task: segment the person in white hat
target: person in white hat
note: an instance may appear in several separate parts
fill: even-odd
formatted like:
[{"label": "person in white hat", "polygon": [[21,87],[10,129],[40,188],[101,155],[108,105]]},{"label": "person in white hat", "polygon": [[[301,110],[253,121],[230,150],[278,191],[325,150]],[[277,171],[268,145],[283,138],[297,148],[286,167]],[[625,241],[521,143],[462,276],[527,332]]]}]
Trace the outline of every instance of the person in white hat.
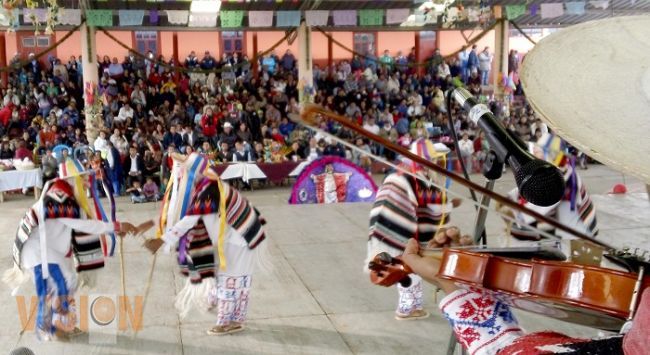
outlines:
[{"label": "person in white hat", "polygon": [[[457,199],[446,201],[446,193],[429,183],[423,181],[430,181],[430,174],[421,166],[408,159],[403,159],[403,169],[421,177],[417,179],[410,175],[399,171],[387,176],[382,185],[378,190],[376,200],[370,213],[370,222],[366,270],[369,262],[379,253],[386,252],[394,257],[401,255],[409,239],[416,238],[424,248],[445,245],[449,238],[459,243],[461,237],[457,228],[447,228],[451,210],[460,205],[461,201]],[[420,319],[430,316],[423,308],[423,300],[422,279],[416,275],[411,275],[411,285],[407,287],[397,284],[399,299],[395,317],[399,320]],[[451,151],[443,144],[433,144],[423,139],[418,139],[411,146],[411,152],[434,162],[440,161]],[[444,235],[438,235],[440,231],[445,231]],[[423,146],[427,151],[421,151]]]}]

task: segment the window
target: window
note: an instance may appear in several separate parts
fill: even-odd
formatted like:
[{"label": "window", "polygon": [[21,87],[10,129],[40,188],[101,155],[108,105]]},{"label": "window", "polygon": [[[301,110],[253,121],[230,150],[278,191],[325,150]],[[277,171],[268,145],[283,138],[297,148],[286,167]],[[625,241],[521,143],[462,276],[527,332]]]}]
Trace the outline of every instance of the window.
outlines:
[{"label": "window", "polygon": [[36,39],[36,46],[40,48],[45,48],[50,46],[50,37],[38,36]]},{"label": "window", "polygon": [[145,54],[149,51],[155,54],[158,54],[158,33],[155,31],[135,31],[134,35],[135,39],[135,47],[139,53]]},{"label": "window", "polygon": [[27,48],[31,48],[35,47],[35,38],[33,37],[24,37],[22,41],[22,43],[23,47]]},{"label": "window", "polygon": [[244,49],[244,31],[225,31],[221,33],[222,47],[222,53],[227,53],[225,54],[231,55],[236,52],[241,55]]},{"label": "window", "polygon": [[353,44],[355,52],[365,55],[376,55],[377,49],[375,43],[375,33],[354,33]]}]

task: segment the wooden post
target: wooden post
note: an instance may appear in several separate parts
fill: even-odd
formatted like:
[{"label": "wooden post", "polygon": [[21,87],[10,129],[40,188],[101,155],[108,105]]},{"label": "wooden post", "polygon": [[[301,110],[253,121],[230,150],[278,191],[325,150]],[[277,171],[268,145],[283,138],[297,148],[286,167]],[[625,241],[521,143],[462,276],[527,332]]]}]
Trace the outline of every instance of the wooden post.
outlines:
[{"label": "wooden post", "polygon": [[313,72],[312,63],[311,40],[311,28],[303,21],[298,29],[298,34],[297,36],[299,53],[298,58],[298,77],[299,103],[313,102],[313,94],[307,93],[305,89],[313,89]]},{"label": "wooden post", "polygon": [[502,6],[494,6],[494,14],[498,22],[495,28],[495,44],[492,71],[492,80],[494,89],[495,97],[499,98],[503,98],[503,87],[500,87],[499,82],[498,83],[500,74],[508,75],[508,52],[509,30],[509,24],[505,17]]},{"label": "wooden post", "polygon": [[[0,67],[7,67],[6,43],[6,39],[4,31],[3,30],[1,34],[0,32]],[[1,87],[6,87],[8,83],[8,72],[4,70],[1,74]]]},{"label": "wooden post", "polygon": [[178,64],[176,65],[180,65],[179,57],[178,42],[178,34],[177,32],[173,32],[173,55],[174,61]]},{"label": "wooden post", "polygon": [[[250,56],[251,60],[257,56],[258,52],[258,41],[257,32],[253,32],[253,54],[254,55]],[[259,60],[256,60],[252,63],[251,63],[253,71],[254,76],[257,77],[259,72],[258,61]]]},{"label": "wooden post", "polygon": [[332,67],[333,63],[333,46],[332,33],[329,33],[328,42],[328,63],[327,61],[328,66],[328,70]]},{"label": "wooden post", "polygon": [[93,107],[100,98],[97,92],[97,86],[99,78],[96,54],[95,33],[95,28],[87,25],[87,23],[83,23],[80,28],[81,36],[81,44],[82,68],[84,85],[83,89],[84,95],[84,105],[86,128],[86,134],[88,141],[91,147],[99,133],[104,127],[101,113],[93,112]]},{"label": "wooden post", "polygon": [[[421,61],[420,57],[421,53],[420,44],[420,32],[418,31],[414,31],[414,36],[415,58],[415,62],[419,63]],[[418,67],[414,68],[417,74],[421,74],[422,72],[422,67]]]}]

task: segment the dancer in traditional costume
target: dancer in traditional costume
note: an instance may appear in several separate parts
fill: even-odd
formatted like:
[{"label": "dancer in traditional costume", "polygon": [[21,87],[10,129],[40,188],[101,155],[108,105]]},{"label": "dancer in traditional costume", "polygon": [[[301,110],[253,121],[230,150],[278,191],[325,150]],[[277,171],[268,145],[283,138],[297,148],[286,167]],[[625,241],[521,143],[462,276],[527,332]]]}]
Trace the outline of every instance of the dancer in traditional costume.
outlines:
[{"label": "dancer in traditional costume", "polygon": [[[460,200],[447,201],[446,192],[400,171],[387,176],[377,193],[377,197],[370,214],[370,224],[367,259],[365,263],[367,271],[368,262],[381,252],[388,252],[392,257],[402,254],[407,241],[411,238],[416,238],[423,247],[435,245],[434,237],[439,230],[449,225],[451,209],[460,205]],[[412,275],[410,287],[404,287],[398,284],[399,299],[395,318],[399,320],[425,318],[429,315],[423,308],[423,300],[422,279],[416,275]],[[434,162],[444,163],[450,150],[443,143],[433,144],[429,140],[417,139],[411,146],[411,152]],[[403,168],[420,176],[425,180],[429,180],[429,173],[413,162],[404,161]],[[450,228],[444,232],[449,233],[449,237],[458,238],[458,229]]]},{"label": "dancer in traditional costume", "polygon": [[184,317],[194,305],[204,309],[211,309],[216,307],[217,317],[216,325],[206,332],[210,335],[220,335],[242,331],[246,319],[252,281],[252,275],[256,265],[262,261],[265,236],[262,226],[265,222],[258,211],[236,190],[227,184],[222,183],[215,171],[204,156],[194,153],[186,157],[175,156],[176,160],[183,161],[173,173],[166,195],[161,218],[162,238],[170,248],[178,243],[178,259],[181,266],[182,273],[188,277],[187,283],[178,296],[176,306]]},{"label": "dancer in traditional costume", "polygon": [[40,200],[31,207],[22,219],[13,245],[14,269],[6,271],[4,279],[17,293],[20,284],[28,278],[25,272],[33,273],[38,301],[38,311],[36,319],[36,333],[41,340],[51,340],[54,335],[64,336],[80,332],[76,325],[74,294],[78,285],[78,274],[103,267],[105,256],[111,255],[106,237],[100,235],[117,233],[122,236],[137,229],[129,223],[103,222],[99,211],[101,207],[94,192],[91,199],[86,198],[86,189],[90,188],[92,183],[92,173],[82,173],[82,167],[69,159],[59,166],[60,178],[49,181],[43,190]]},{"label": "dancer in traditional costume", "polygon": [[[544,159],[556,165],[563,173],[566,188],[564,196],[561,201],[554,205],[547,207],[536,206],[526,201],[519,195],[519,191],[515,188],[509,193],[509,197],[528,208],[546,216],[556,219],[561,223],[590,236],[596,236],[598,232],[595,208],[586,188],[576,170],[576,164],[575,157],[565,155],[566,145],[561,138],[548,133],[548,128],[544,124],[541,129],[543,134],[537,143],[529,143],[529,150],[540,159]],[[539,240],[542,236],[536,231],[529,227],[533,227],[553,235],[566,239],[574,239],[571,234],[564,232],[544,223],[538,223],[532,216],[519,212],[514,213],[516,223],[512,224],[511,234],[515,238],[525,240]]]},{"label": "dancer in traditional costume", "polygon": [[436,278],[440,266],[439,261],[433,258],[419,256],[419,244],[413,239],[408,242],[401,260],[423,278],[440,286],[447,294],[439,303],[441,311],[450,324],[460,345],[464,347],[471,355],[512,355],[519,354],[532,355],[551,354],[636,355],[647,354],[647,345],[650,340],[648,329],[650,325],[650,287],[645,290],[639,300],[639,306],[629,330],[624,334],[596,340],[575,338],[552,331],[545,331],[527,334],[520,326],[509,305],[489,294],[472,289],[459,289],[451,282]]}]

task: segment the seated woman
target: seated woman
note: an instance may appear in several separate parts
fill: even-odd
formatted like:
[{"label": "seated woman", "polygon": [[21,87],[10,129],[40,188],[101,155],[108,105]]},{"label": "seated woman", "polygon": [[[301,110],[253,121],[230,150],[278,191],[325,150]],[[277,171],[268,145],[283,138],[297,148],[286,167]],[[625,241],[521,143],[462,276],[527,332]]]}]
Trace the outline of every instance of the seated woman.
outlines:
[{"label": "seated woman", "polygon": [[[402,259],[415,273],[424,279],[439,286],[447,294],[438,305],[449,322],[460,344],[472,355],[509,355],[520,354],[524,355],[549,354],[601,354],[614,355],[618,354],[633,355],[647,354],[647,345],[650,339],[650,288],[646,289],[642,296],[631,328],[625,335],[596,340],[573,338],[556,332],[548,331],[527,334],[519,325],[509,306],[489,295],[476,290],[458,289],[454,283],[436,277],[441,264],[438,259],[419,256],[419,245],[415,239],[410,239],[406,245]],[[482,308],[480,313],[475,312],[478,307]]]}]

